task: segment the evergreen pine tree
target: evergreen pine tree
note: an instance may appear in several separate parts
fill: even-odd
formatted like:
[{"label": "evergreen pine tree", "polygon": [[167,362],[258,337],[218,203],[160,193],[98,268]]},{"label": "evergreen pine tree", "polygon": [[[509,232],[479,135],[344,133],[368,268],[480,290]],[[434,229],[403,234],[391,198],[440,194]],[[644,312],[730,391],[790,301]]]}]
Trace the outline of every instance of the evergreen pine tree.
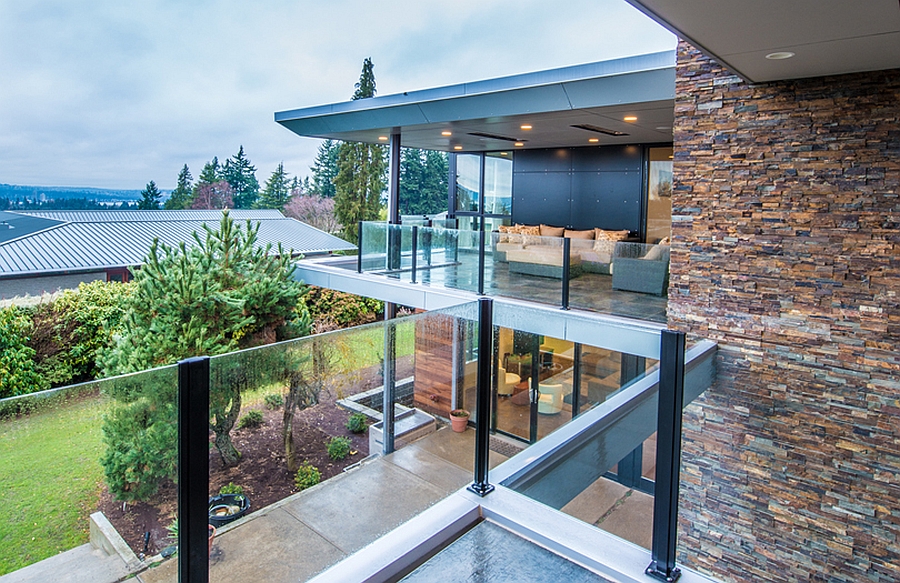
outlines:
[{"label": "evergreen pine tree", "polygon": [[[340,145],[338,157],[338,172],[334,180],[335,188],[335,214],[342,226],[344,237],[354,244],[358,241],[358,221],[377,220],[381,206],[381,196],[385,187],[386,157],[382,145],[345,142]],[[364,62],[360,78],[353,96],[353,100],[374,97],[376,91],[372,60],[368,57]]]},{"label": "evergreen pine tree", "polygon": [[160,207],[160,202],[161,194],[154,181],[151,180],[147,185],[145,189],[140,192],[142,197],[138,204],[138,210],[158,210]]},{"label": "evergreen pine tree", "polygon": [[[277,167],[267,182],[264,189],[256,203],[256,208],[267,209],[282,209],[287,202],[290,195],[290,189],[287,175],[284,170],[282,161]],[[298,181],[295,176],[294,181]]]},{"label": "evergreen pine tree", "polygon": [[425,169],[422,150],[405,148],[401,151],[400,172],[400,213],[405,214],[422,214],[426,212],[422,206],[421,201],[423,193],[423,184]]},{"label": "evergreen pine tree", "polygon": [[212,184],[221,180],[222,180],[221,168],[216,156],[210,161],[205,164],[198,178],[197,187],[201,184]]},{"label": "evergreen pine tree", "polygon": [[422,194],[423,204],[421,212],[425,214],[435,214],[448,211],[448,198],[449,162],[447,154],[443,152],[430,150],[425,152],[425,165],[422,183]]},{"label": "evergreen pine tree", "polygon": [[235,208],[252,208],[259,195],[259,184],[255,175],[256,169],[245,155],[242,144],[238,153],[224,163],[222,174],[222,178],[229,183],[232,189]]},{"label": "evergreen pine tree", "polygon": [[179,173],[176,187],[164,204],[164,208],[168,210],[177,210],[190,208],[192,200],[192,176],[186,163]]},{"label": "evergreen pine tree", "polygon": [[312,167],[311,168],[313,175],[313,187],[318,195],[328,198],[333,198],[335,194],[334,180],[338,171],[338,159],[340,143],[334,140],[327,140],[320,145]]}]

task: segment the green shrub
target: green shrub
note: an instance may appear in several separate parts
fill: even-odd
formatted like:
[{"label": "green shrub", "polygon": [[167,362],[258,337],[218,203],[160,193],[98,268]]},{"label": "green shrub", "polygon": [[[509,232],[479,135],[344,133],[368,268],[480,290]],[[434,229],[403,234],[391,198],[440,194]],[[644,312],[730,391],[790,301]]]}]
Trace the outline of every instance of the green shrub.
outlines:
[{"label": "green shrub", "polygon": [[243,489],[241,485],[236,485],[232,482],[228,482],[230,483],[222,487],[218,490],[220,495],[226,495],[230,494],[237,495],[243,495]]},{"label": "green shrub", "polygon": [[78,290],[67,290],[51,302],[39,305],[31,311],[35,330],[28,345],[36,351],[35,360],[38,372],[54,386],[61,386],[90,380],[99,377],[99,370],[96,363],[99,351],[107,346],[124,313],[126,300],[134,288],[131,284],[100,281],[79,284]]},{"label": "green shrub", "polygon": [[321,473],[316,467],[311,465],[308,461],[304,461],[297,471],[294,482],[297,490],[301,491],[320,483],[321,479]]},{"label": "green shrub", "polygon": [[327,451],[330,458],[337,461],[345,459],[349,455],[351,444],[350,440],[345,437],[334,437],[328,442]]},{"label": "green shrub", "polygon": [[36,352],[27,345],[32,329],[32,325],[28,317],[20,310],[16,308],[5,308],[0,310],[0,399],[34,392],[48,388],[48,382],[38,373],[33,359]]},{"label": "green shrub", "polygon": [[284,399],[281,393],[273,393],[265,395],[264,402],[267,408],[274,410],[283,407],[284,403]]},{"label": "green shrub", "polygon": [[383,312],[384,306],[382,301],[324,288],[310,286],[304,298],[310,316],[316,324],[318,331],[330,329],[350,327],[375,321],[377,314]]},{"label": "green shrub", "polygon": [[368,427],[366,414],[360,413],[354,413],[349,418],[345,425],[348,430],[355,434],[364,433]]},{"label": "green shrub", "polygon": [[238,427],[242,429],[249,428],[256,428],[262,425],[263,421],[263,415],[261,411],[257,410],[251,410],[239,420]]}]

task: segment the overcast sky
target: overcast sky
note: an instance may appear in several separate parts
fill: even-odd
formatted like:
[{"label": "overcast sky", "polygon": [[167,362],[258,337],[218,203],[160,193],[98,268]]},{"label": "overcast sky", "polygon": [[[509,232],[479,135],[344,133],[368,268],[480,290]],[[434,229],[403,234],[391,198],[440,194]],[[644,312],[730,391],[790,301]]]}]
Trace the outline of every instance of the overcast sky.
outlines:
[{"label": "overcast sky", "polygon": [[665,50],[674,49],[676,38],[622,0],[439,0],[307,0],[277,1],[187,0],[127,2],[120,0],[0,0],[0,183],[138,189],[154,179],[161,188],[172,189],[181,166],[187,162],[195,178],[205,162],[215,156],[226,160],[243,145],[262,185],[280,160],[289,174],[306,176],[320,141],[295,135],[272,121],[276,111],[349,100],[366,56],[374,60],[378,95],[382,95]]}]

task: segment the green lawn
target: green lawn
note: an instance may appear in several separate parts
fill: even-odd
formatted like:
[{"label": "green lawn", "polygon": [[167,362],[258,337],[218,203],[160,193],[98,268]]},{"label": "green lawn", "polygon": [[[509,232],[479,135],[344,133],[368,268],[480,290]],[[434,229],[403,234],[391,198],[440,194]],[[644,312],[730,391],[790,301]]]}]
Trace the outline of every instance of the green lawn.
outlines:
[{"label": "green lawn", "polygon": [[5,511],[0,525],[0,575],[7,573],[87,542],[89,537],[89,514],[97,508],[103,475],[99,460],[102,452],[101,429],[102,414],[107,407],[105,398],[89,396],[72,403],[64,403],[53,409],[18,419],[0,419],[0,504]]}]

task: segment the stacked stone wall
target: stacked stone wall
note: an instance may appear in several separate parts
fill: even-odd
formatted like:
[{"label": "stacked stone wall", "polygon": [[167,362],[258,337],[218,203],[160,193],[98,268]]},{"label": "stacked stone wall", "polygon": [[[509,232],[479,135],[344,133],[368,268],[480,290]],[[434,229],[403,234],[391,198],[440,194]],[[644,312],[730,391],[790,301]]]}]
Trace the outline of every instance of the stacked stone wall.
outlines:
[{"label": "stacked stone wall", "polygon": [[669,326],[720,343],[719,382],[686,414],[679,547],[683,563],[729,581],[773,581],[900,582],[900,257],[900,70],[762,84],[747,84],[683,41],[678,54],[674,138],[673,240],[669,300]]}]

